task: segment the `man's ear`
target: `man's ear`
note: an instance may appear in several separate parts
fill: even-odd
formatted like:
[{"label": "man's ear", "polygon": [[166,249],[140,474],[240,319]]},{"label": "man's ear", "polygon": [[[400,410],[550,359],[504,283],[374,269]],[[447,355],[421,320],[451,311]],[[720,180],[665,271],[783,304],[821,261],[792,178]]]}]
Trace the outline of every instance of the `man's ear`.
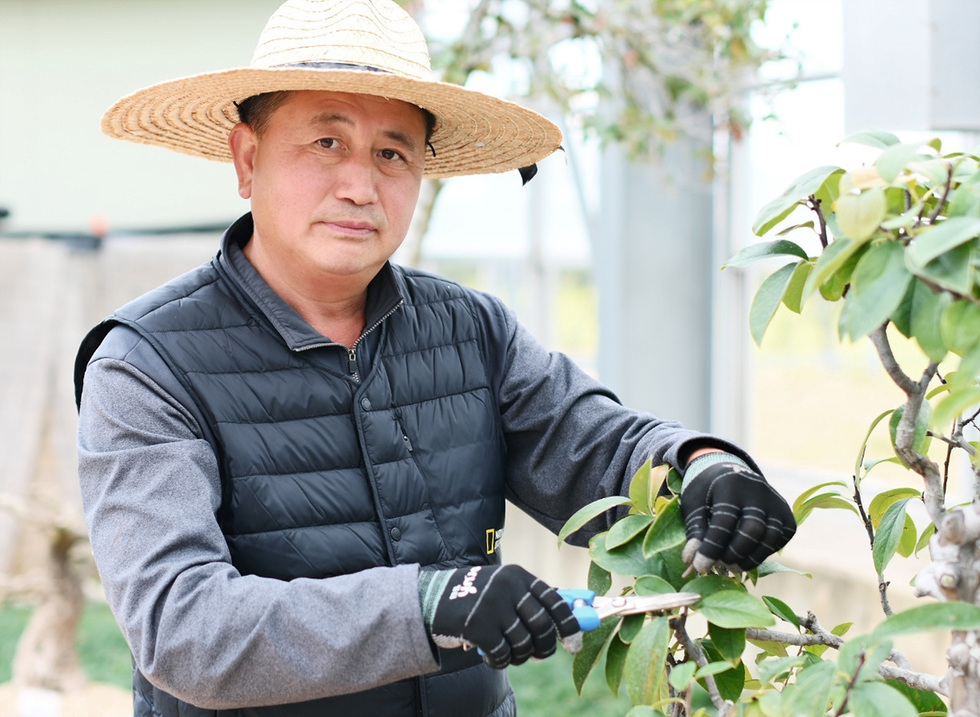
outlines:
[{"label": "man's ear", "polygon": [[257,138],[255,132],[248,124],[238,123],[231,131],[228,141],[238,179],[238,193],[244,199],[249,199],[251,195],[255,155],[257,148]]}]

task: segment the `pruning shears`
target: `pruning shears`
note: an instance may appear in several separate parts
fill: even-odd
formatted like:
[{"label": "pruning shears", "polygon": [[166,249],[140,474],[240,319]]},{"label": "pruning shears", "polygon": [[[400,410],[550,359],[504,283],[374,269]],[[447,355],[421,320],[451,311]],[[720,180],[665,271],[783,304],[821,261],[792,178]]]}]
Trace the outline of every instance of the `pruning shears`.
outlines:
[{"label": "pruning shears", "polygon": [[583,632],[587,632],[598,628],[602,619],[614,615],[628,615],[661,612],[692,605],[701,599],[701,594],[690,592],[679,592],[645,596],[634,595],[617,597],[609,597],[597,596],[594,591],[585,589],[558,589],[558,593],[571,608]]}]

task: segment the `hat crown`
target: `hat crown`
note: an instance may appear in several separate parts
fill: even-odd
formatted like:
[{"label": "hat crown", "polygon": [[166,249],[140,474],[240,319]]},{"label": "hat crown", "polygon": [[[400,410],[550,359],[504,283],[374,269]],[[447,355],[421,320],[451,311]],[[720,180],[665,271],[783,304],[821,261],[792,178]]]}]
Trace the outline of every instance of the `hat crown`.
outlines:
[{"label": "hat crown", "polygon": [[432,80],[428,49],[422,30],[406,11],[390,0],[287,0],[272,16],[262,32],[250,65],[254,68],[272,68],[311,63],[336,63],[365,66],[407,77],[424,80]]}]

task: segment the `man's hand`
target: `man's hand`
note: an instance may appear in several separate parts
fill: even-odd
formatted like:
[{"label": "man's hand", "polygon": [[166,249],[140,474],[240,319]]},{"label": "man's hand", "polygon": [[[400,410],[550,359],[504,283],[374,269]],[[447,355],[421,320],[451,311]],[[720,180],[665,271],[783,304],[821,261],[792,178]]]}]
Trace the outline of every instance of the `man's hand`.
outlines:
[{"label": "man's hand", "polygon": [[452,570],[424,571],[420,574],[419,589],[424,621],[434,643],[442,648],[479,647],[487,664],[496,669],[503,669],[509,664],[520,664],[532,657],[545,658],[556,651],[556,632],[569,652],[577,652],[581,645],[580,628],[569,606],[554,589],[518,565],[466,567]]},{"label": "man's hand", "polygon": [[715,453],[692,460],[686,471],[681,496],[681,508],[688,540],[683,552],[683,560],[700,573],[707,573],[717,562],[747,570],[756,567],[770,555],[783,547],[795,533],[796,523],[789,505],[761,476],[734,455]]}]

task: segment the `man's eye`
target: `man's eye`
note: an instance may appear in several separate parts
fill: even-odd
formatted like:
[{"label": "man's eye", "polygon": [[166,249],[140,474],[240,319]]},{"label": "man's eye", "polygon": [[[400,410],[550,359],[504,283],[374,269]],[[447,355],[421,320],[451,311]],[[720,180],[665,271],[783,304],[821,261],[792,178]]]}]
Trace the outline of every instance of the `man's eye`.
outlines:
[{"label": "man's eye", "polygon": [[330,138],[324,138],[317,141],[320,146],[325,149],[334,149],[337,145],[337,140]]},{"label": "man's eye", "polygon": [[402,159],[401,154],[394,150],[390,149],[383,149],[379,153],[381,157],[387,160],[397,160]]}]

